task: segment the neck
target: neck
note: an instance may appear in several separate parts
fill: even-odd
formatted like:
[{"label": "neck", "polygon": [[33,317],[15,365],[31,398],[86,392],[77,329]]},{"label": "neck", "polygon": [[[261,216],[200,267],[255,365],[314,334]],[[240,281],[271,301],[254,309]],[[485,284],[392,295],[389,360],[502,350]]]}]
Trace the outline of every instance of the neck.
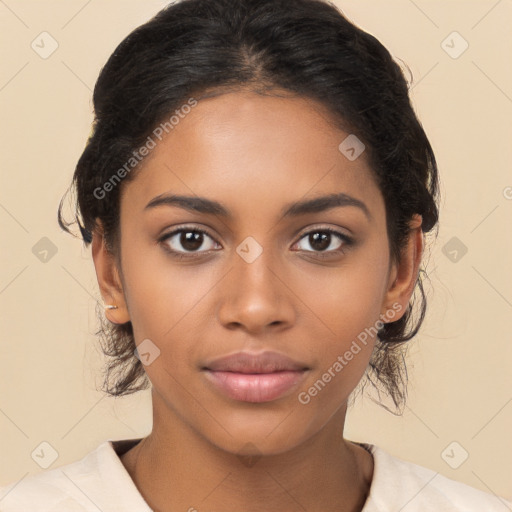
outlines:
[{"label": "neck", "polygon": [[270,512],[286,511],[361,512],[371,484],[373,469],[373,457],[363,448],[343,438],[343,428],[346,411],[346,405],[331,418],[323,429],[292,450],[282,453],[269,455],[256,453],[246,456],[230,453],[214,445],[178,420],[164,422],[154,406],[153,432],[120,458],[141,494],[155,512],[221,510],[228,512],[243,510],[248,512],[264,510]]}]

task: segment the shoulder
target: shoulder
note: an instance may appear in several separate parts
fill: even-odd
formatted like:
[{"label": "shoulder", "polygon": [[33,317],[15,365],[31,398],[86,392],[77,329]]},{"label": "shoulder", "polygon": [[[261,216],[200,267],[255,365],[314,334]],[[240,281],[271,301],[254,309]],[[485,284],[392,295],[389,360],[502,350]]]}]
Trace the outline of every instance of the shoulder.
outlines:
[{"label": "shoulder", "polygon": [[370,451],[374,458],[374,473],[368,499],[363,512],[385,511],[394,512],[398,510],[405,512],[417,512],[431,510],[438,512],[505,512],[512,509],[512,502],[493,494],[487,493],[460,482],[448,478],[435,471],[393,456],[375,445],[359,443]]},{"label": "shoulder", "polygon": [[150,511],[125,469],[115,451],[111,441],[106,441],[78,461],[32,475],[27,476],[6,486],[0,487],[0,511],[5,512],[85,512],[103,510],[146,511]]},{"label": "shoulder", "polygon": [[80,460],[54,469],[45,470],[39,473],[26,476],[15,482],[0,488],[0,510],[7,512],[20,512],[24,510],[51,511],[56,510],[85,511],[89,510],[84,500],[85,496],[80,490],[80,485],[85,478],[89,478],[89,483],[94,485],[93,481],[97,478],[101,463],[98,458],[99,447]]}]

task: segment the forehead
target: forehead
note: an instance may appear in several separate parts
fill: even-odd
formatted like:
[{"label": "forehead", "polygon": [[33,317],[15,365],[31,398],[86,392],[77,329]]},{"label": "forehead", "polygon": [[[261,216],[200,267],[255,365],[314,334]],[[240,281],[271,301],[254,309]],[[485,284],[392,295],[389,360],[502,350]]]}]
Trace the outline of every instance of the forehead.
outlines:
[{"label": "forehead", "polygon": [[228,202],[235,208],[249,205],[254,209],[270,208],[273,203],[280,205],[302,198],[307,198],[334,192],[345,192],[378,206],[382,200],[364,152],[355,160],[350,160],[337,148],[349,134],[335,125],[334,120],[324,105],[303,97],[262,95],[247,91],[234,92],[199,100],[196,106],[180,116],[178,121],[161,140],[154,138],[156,144],[147,161],[143,162],[134,180],[128,183],[123,192],[123,204],[141,212],[148,202],[159,194],[171,192],[209,197],[220,202]]}]

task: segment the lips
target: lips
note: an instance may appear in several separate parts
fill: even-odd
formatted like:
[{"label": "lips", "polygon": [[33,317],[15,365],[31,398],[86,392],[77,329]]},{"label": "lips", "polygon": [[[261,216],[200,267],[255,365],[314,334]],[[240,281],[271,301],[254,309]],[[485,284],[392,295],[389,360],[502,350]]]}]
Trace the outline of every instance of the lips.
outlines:
[{"label": "lips", "polygon": [[274,352],[266,352],[254,354],[246,352],[241,352],[219,358],[207,363],[202,369],[207,380],[220,392],[230,398],[236,400],[255,403],[272,401],[287,394],[302,381],[309,368],[304,364],[293,360],[287,356]]},{"label": "lips", "polygon": [[224,371],[242,373],[270,373],[282,371],[298,371],[308,369],[306,365],[295,361],[285,355],[274,352],[267,351],[259,354],[253,354],[246,352],[240,352],[216,359],[205,365],[205,368],[212,371]]}]

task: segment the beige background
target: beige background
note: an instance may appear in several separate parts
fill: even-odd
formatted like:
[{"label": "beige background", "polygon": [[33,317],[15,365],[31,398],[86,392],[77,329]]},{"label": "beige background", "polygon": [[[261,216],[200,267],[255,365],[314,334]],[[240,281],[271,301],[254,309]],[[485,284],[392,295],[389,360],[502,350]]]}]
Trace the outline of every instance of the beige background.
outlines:
[{"label": "beige background", "polygon": [[[413,101],[437,155],[442,179],[441,233],[428,261],[430,308],[423,329],[411,346],[409,359],[411,380],[409,402],[403,417],[395,417],[366,399],[359,400],[349,416],[346,433],[348,438],[376,443],[393,454],[425,466],[473,486],[512,499],[512,378],[511,374],[512,252],[511,222],[512,218],[512,70],[511,1],[341,0],[336,2],[355,23],[378,37],[394,56],[408,63],[414,78]],[[28,1],[0,0],[1,69],[0,73],[1,143],[0,220],[1,224],[0,299],[1,322],[0,401],[0,485],[43,470],[30,455],[45,440],[59,453],[51,468],[77,460],[106,439],[141,437],[151,430],[149,391],[126,399],[108,399],[96,390],[102,361],[95,339],[95,299],[100,299],[89,249],[58,229],[56,211],[91,128],[91,92],[100,69],[117,44],[132,30],[167,4],[162,0],[94,0]],[[44,60],[30,46],[42,31],[48,31],[60,46],[51,56]],[[456,30],[470,46],[457,58],[450,57],[441,43]],[[42,263],[31,250],[42,237],[48,237],[59,252]],[[446,40],[452,54],[463,48],[463,41],[452,35]],[[470,457],[456,469],[449,466],[459,462],[466,450]],[[459,444],[443,452],[454,440]],[[468,248],[462,257],[461,244]]]}]

